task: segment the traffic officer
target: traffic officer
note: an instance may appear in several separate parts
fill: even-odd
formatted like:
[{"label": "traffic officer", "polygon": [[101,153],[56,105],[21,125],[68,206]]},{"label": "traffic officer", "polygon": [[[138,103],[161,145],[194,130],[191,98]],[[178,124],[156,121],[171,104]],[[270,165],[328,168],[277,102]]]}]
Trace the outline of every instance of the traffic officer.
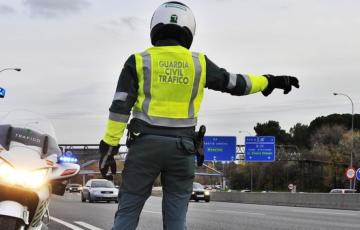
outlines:
[{"label": "traffic officer", "polygon": [[[107,175],[109,168],[112,174],[116,174],[116,165],[113,157],[119,150],[119,141],[128,127],[128,139],[127,144],[129,149],[122,174],[122,182],[119,193],[119,206],[115,216],[113,229],[117,230],[122,229],[131,230],[137,227],[140,214],[146,200],[150,196],[154,180],[160,175],[163,188],[163,197],[162,204],[164,229],[179,230],[186,229],[186,216],[189,199],[191,195],[194,175],[194,154],[196,150],[194,144],[195,128],[205,88],[240,96],[261,92],[267,97],[276,88],[283,89],[285,94],[290,93],[292,86],[299,87],[297,78],[289,76],[238,74],[231,73],[217,66],[204,54],[189,51],[195,32],[196,25],[194,16],[189,7],[182,3],[173,1],[164,3],[157,8],[151,20],[151,42],[153,46],[142,52],[136,53],[128,58],[121,72],[116,90],[110,109],[105,135],[99,146],[101,156],[99,166],[104,177],[112,180],[112,175]],[[128,125],[130,114],[132,118]]]}]

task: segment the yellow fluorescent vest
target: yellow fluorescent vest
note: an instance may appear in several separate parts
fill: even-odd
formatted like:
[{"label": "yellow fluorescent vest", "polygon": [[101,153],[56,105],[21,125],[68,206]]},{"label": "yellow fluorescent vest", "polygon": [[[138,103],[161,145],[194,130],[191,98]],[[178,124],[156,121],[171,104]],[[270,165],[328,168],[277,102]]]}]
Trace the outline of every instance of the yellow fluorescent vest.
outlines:
[{"label": "yellow fluorescent vest", "polygon": [[[150,124],[159,126],[172,127],[190,127],[196,125],[198,114],[203,96],[206,79],[206,63],[204,54],[191,52],[187,49],[180,46],[163,46],[161,47],[152,47],[141,53],[135,54],[136,70],[138,81],[138,96],[132,111],[133,117],[143,120]],[[126,128],[129,116],[125,115],[110,113],[109,119],[107,125],[104,141],[113,146],[117,145]],[[244,95],[262,91],[267,87],[268,82],[265,76],[247,75],[242,75],[246,82],[246,88]],[[238,76],[235,74],[230,74],[230,76],[228,88],[236,86]]]},{"label": "yellow fluorescent vest", "polygon": [[198,115],[206,81],[206,64],[204,54],[190,52],[189,50],[180,46],[164,46],[160,47],[153,47],[148,49],[144,52],[135,54],[136,68],[139,87],[137,100],[133,108],[133,117],[141,119],[153,125],[172,127],[187,127],[196,125]]}]

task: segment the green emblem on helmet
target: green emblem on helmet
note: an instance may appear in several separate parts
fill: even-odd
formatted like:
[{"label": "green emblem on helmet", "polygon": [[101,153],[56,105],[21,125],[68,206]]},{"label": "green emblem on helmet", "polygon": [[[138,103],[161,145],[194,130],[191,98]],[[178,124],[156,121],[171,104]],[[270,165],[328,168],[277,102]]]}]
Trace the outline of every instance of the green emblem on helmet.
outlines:
[{"label": "green emblem on helmet", "polygon": [[174,14],[172,15],[171,15],[170,19],[170,23],[177,23],[178,17],[178,16]]}]

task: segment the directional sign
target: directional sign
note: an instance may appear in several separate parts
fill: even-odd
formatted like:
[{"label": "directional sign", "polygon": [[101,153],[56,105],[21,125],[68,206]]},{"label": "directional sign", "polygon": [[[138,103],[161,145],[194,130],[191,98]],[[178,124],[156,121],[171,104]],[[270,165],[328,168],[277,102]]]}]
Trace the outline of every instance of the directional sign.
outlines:
[{"label": "directional sign", "polygon": [[246,136],[245,139],[245,161],[250,162],[271,162],[275,161],[275,137],[273,136]]},{"label": "directional sign", "polygon": [[205,136],[204,139],[204,145],[205,161],[235,161],[236,159],[236,137],[234,136]]},{"label": "directional sign", "polygon": [[356,173],[354,168],[348,168],[346,171],[346,177],[349,179],[353,179],[354,178]]},{"label": "directional sign", "polygon": [[356,172],[356,177],[359,182],[360,180],[360,168],[358,168]]}]

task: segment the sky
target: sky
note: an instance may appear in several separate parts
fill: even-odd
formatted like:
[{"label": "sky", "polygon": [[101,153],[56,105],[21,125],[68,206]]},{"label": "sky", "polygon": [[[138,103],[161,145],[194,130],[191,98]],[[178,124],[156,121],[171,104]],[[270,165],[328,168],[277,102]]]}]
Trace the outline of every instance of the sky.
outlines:
[{"label": "sky", "polygon": [[[332,96],[333,92],[345,93],[351,97],[354,103],[355,113],[360,113],[360,95],[360,0],[196,0],[197,1],[182,1],[191,8],[196,18],[197,28],[191,50],[204,53],[216,64],[232,73],[243,73],[285,75],[296,76],[300,82],[300,89],[295,89],[286,96],[279,90],[265,98],[261,93],[240,97],[236,97],[210,90],[206,90],[199,116],[199,124],[206,124],[209,135],[237,136],[239,145],[243,142],[243,136],[254,133],[253,128],[258,122],[262,123],[271,120],[279,121],[282,128],[288,130],[297,123],[309,124],[314,118],[334,113],[351,113],[351,103],[345,96]],[[5,98],[0,100],[0,115],[15,109],[26,109],[42,114],[49,118],[54,125],[59,143],[66,144],[83,144],[98,143],[103,136],[110,106],[123,64],[131,54],[142,51],[151,46],[150,39],[150,20],[155,9],[165,1],[151,0],[122,1],[112,0],[0,0],[0,69],[11,67],[22,67],[22,72],[6,71],[0,73],[0,87],[6,88],[7,94]]]}]

